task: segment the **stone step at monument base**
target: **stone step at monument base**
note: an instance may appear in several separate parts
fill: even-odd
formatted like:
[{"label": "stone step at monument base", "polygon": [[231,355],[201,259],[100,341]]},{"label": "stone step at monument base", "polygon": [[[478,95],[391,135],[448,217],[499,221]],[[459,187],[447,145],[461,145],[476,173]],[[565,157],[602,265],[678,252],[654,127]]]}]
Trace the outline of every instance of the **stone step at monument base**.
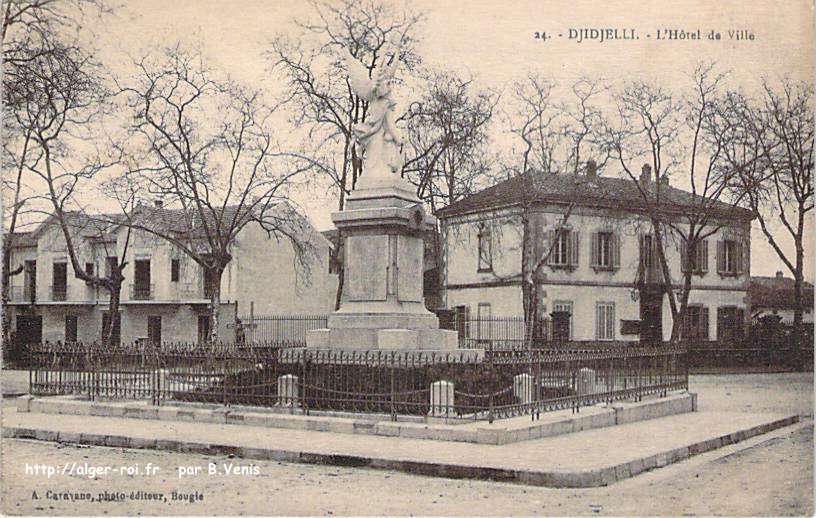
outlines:
[{"label": "stone step at monument base", "polygon": [[456,352],[458,348],[458,335],[456,331],[437,329],[369,328],[326,328],[311,330],[306,332],[307,349],[339,349],[362,350],[401,351],[409,350],[420,351],[435,351]]},{"label": "stone step at monument base", "polygon": [[343,364],[365,364],[372,362],[380,366],[392,363],[398,366],[411,366],[442,363],[475,363],[482,362],[485,357],[485,349],[372,349],[332,347],[333,348],[314,348],[283,350],[281,354],[280,363],[299,363],[306,359],[315,363],[328,363],[335,364],[341,359]]}]

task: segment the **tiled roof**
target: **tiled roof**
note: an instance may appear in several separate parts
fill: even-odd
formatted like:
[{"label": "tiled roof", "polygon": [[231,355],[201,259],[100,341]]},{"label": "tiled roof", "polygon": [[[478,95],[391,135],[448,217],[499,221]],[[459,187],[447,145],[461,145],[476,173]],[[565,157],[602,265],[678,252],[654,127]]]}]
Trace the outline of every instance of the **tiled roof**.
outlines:
[{"label": "tiled roof", "polygon": [[6,237],[9,241],[11,247],[37,247],[37,238],[34,231],[29,232],[15,232],[7,235]]},{"label": "tiled roof", "polygon": [[[205,226],[201,225],[201,221],[197,210],[186,211],[182,209],[167,208],[150,205],[138,205],[134,211],[133,219],[140,224],[164,232],[184,234],[191,232],[198,237],[205,236]],[[245,209],[239,215],[239,207],[235,205],[225,207],[221,216],[222,225],[232,228],[234,218],[238,227],[242,226],[242,218],[244,223],[252,218],[251,212]],[[215,215],[207,214],[207,227],[214,229],[216,220]]]},{"label": "tiled roof", "polygon": [[[794,309],[794,279],[786,277],[775,277],[753,276],[752,275],[749,290],[751,298],[751,305],[756,308]],[[814,300],[814,285],[808,282],[803,282],[803,304],[807,307],[812,307]]]},{"label": "tiled roof", "polygon": [[[525,200],[543,203],[576,203],[583,206],[598,207],[631,211],[643,211],[646,207],[639,189],[631,179],[627,179],[601,176],[589,177],[585,175],[528,173],[516,176],[460,200],[436,212],[441,218],[493,209],[497,209],[522,204]],[[702,200],[700,196],[666,185],[660,185],[661,205],[664,210],[681,213],[690,209],[699,209]],[[754,217],[751,211],[718,201],[704,200],[708,207],[708,211],[718,216],[750,220]],[[654,182],[650,186],[654,190]]]}]

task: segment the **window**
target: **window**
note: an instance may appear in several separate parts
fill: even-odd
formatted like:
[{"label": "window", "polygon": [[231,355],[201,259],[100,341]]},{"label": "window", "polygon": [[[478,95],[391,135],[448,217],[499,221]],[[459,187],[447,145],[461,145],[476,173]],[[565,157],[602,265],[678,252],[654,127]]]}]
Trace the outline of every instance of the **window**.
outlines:
[{"label": "window", "polygon": [[744,336],[744,309],[733,306],[726,306],[724,307],[719,307],[717,313],[717,340],[721,342],[739,342]]},{"label": "window", "polygon": [[114,270],[118,264],[117,256],[107,256],[105,262],[105,277],[109,279],[112,275]]},{"label": "window", "polygon": [[555,301],[553,305],[553,312],[551,312],[553,336],[553,340],[558,341],[566,341],[571,339],[571,330],[572,302],[566,301]]},{"label": "window", "polygon": [[619,267],[620,263],[620,252],[619,241],[616,235],[610,231],[601,231],[592,234],[591,253],[591,262],[594,269],[614,269]]},{"label": "window", "polygon": [[93,276],[94,274],[94,263],[92,262],[86,262],[85,265],[85,273],[88,275]]},{"label": "window", "polygon": [[65,315],[65,342],[77,342],[78,324],[78,317],[75,315]]},{"label": "window", "polygon": [[614,303],[608,302],[598,302],[596,306],[596,339],[601,340],[615,340],[615,308]]},{"label": "window", "polygon": [[134,281],[132,295],[133,300],[151,300],[151,261],[149,260],[134,260]]},{"label": "window", "polygon": [[161,316],[152,316],[148,316],[147,323],[147,333],[148,341],[156,345],[160,345],[162,340],[161,335]]},{"label": "window", "polygon": [[684,320],[684,324],[681,328],[681,337],[685,340],[709,340],[709,327],[708,308],[701,305],[689,305],[686,309]]},{"label": "window", "polygon": [[640,238],[640,261],[643,268],[650,270],[655,269],[657,265],[655,249],[652,235],[642,235]]},{"label": "window", "polygon": [[740,275],[743,271],[743,250],[742,243],[734,239],[728,239],[718,242],[717,258],[718,268],[718,272],[722,275]]},{"label": "window", "polygon": [[574,267],[578,266],[579,254],[579,232],[568,229],[561,229],[557,234],[555,230],[548,231],[548,241],[551,249],[549,257],[549,261],[550,266],[563,268]]},{"label": "window", "polygon": [[487,272],[492,271],[493,267],[492,262],[492,237],[490,228],[483,224],[480,224],[478,234],[478,272]]},{"label": "window", "polygon": [[689,271],[698,274],[705,274],[708,270],[708,244],[706,240],[695,242],[690,258],[687,252],[688,246],[685,242],[681,244],[681,267],[684,272]]},{"label": "window", "polygon": [[175,258],[171,260],[171,282],[178,282],[180,278],[180,260]]},{"label": "window", "polygon": [[52,279],[52,300],[57,301],[65,301],[67,298],[67,263],[63,262],[53,262]]},{"label": "window", "polygon": [[198,343],[206,343],[210,341],[210,319],[209,315],[198,315]]}]

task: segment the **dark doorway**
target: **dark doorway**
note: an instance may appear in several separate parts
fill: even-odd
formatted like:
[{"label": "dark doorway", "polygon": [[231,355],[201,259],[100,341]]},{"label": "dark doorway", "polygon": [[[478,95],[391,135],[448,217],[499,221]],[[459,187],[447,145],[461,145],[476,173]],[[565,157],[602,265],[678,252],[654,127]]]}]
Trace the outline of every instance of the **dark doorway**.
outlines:
[{"label": "dark doorway", "polygon": [[16,318],[16,340],[18,344],[30,344],[42,342],[42,316],[18,315]]},{"label": "dark doorway", "polygon": [[161,316],[148,316],[147,324],[148,328],[147,332],[148,334],[148,341],[155,345],[161,345]]},{"label": "dark doorway", "polygon": [[78,317],[75,315],[65,315],[65,342],[77,342],[78,330]]},{"label": "dark doorway", "polygon": [[663,338],[662,333],[662,309],[663,295],[662,290],[640,290],[640,341],[655,344],[661,343]]},{"label": "dark doorway", "polygon": [[198,343],[205,343],[209,342],[210,338],[210,319],[209,315],[198,315]]},{"label": "dark doorway", "polygon": [[570,337],[570,321],[571,313],[568,311],[560,310],[551,312],[553,336],[553,341],[569,341]]}]

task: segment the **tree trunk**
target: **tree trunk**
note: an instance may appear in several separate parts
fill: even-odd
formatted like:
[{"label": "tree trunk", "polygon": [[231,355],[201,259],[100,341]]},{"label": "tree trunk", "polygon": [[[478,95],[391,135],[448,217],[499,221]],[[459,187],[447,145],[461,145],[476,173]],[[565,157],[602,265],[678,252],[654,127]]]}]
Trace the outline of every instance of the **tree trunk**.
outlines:
[{"label": "tree trunk", "polygon": [[215,268],[211,270],[212,276],[212,289],[210,299],[210,344],[216,344],[219,340],[219,330],[221,306],[220,300],[221,284],[221,280],[224,269],[223,267],[221,268]]},{"label": "tree trunk", "polygon": [[13,271],[11,271],[10,258],[10,254],[11,248],[8,235],[4,235],[2,247],[3,251],[2,272],[2,285],[0,288],[0,292],[2,299],[2,319],[0,323],[2,324],[2,339],[4,344],[10,344],[11,334],[11,316],[8,310],[8,305],[11,298],[10,293],[10,278],[24,271],[22,265]]},{"label": "tree trunk", "polygon": [[522,288],[524,320],[525,334],[525,345],[529,346],[532,344],[533,332],[538,312],[538,298],[535,284],[533,258],[534,247],[532,241],[532,234],[528,215],[526,213],[522,215],[522,262],[521,266]]},{"label": "tree trunk", "polygon": [[[114,329],[119,329],[119,335],[121,341],[121,325],[119,313],[121,294],[122,277],[121,272],[117,272],[119,278],[118,282],[114,281],[107,287],[110,295],[109,302],[109,322],[108,327],[105,331],[105,336],[103,336],[103,345],[107,348],[112,348],[112,342]],[[112,277],[117,274],[112,273]]]}]

